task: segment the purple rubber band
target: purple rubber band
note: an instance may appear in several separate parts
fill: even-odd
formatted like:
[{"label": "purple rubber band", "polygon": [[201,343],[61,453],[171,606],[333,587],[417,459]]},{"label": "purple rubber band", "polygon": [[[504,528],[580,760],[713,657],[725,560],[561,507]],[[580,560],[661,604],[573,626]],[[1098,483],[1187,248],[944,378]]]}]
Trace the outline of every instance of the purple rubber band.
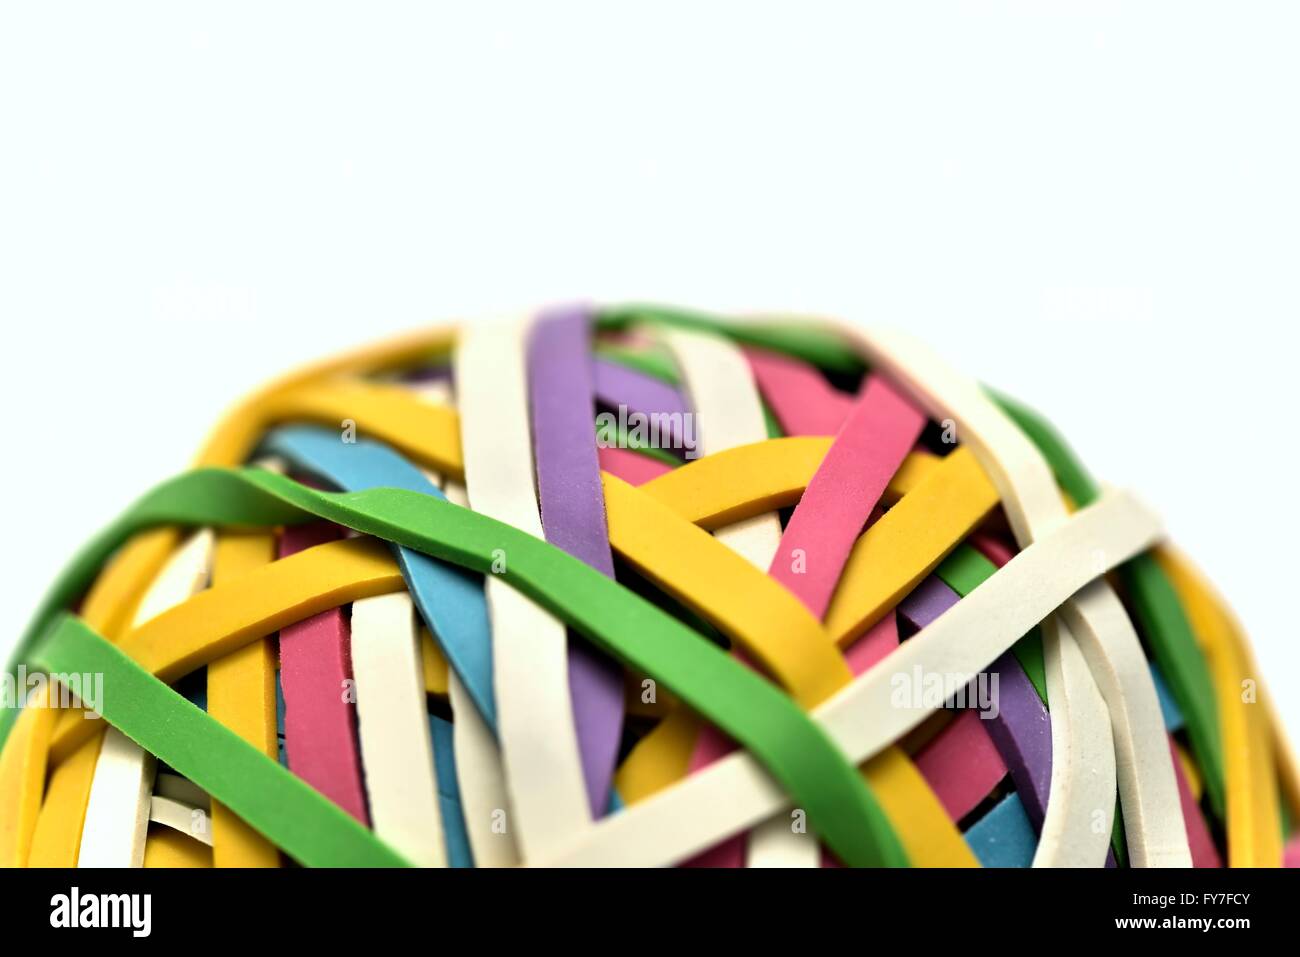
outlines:
[{"label": "purple rubber band", "polygon": [[954,590],[939,578],[932,575],[923,580],[898,606],[898,615],[919,631],[927,626],[959,601],[959,597]]},{"label": "purple rubber band", "polygon": [[[541,519],[546,540],[613,579],[613,560],[608,538],[601,480],[595,441],[593,372],[589,341],[590,313],[586,307],[568,307],[545,312],[533,328],[528,347],[528,370],[533,438]],[[573,637],[569,638],[568,673],[575,728],[593,816],[600,817],[608,810],[611,782],[622,731],[624,704],[622,671],[615,662]]]},{"label": "purple rubber band", "polygon": [[1020,664],[1011,653],[1007,651],[988,670],[999,675],[998,716],[988,724],[989,734],[1008,769],[1035,832],[1041,831],[1050,787],[1052,760],[1051,723],[1049,714]]},{"label": "purple rubber band", "polygon": [[670,450],[683,449],[682,428],[687,407],[680,390],[650,375],[609,360],[597,358],[593,364],[594,392],[596,401],[602,408],[615,411],[622,405],[630,412],[648,416],[655,415],[673,416],[669,421]]},{"label": "purple rubber band", "polygon": [[595,358],[593,365],[595,400],[601,406],[615,408],[622,403],[630,409],[643,412],[682,413],[687,411],[686,403],[680,390],[663,381],[643,372],[607,359]]}]

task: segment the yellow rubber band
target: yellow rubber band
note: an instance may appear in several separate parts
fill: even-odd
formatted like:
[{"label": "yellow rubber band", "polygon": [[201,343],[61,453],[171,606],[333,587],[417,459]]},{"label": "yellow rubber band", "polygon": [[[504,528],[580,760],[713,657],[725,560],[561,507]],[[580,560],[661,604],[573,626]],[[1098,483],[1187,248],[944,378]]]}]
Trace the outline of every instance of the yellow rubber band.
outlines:
[{"label": "yellow rubber band", "polygon": [[442,651],[426,628],[420,627],[419,643],[423,680],[426,693],[443,696],[447,695],[449,690],[449,665]]},{"label": "yellow rubber band", "polygon": [[1258,700],[1263,691],[1244,651],[1239,628],[1233,616],[1220,604],[1198,572],[1175,550],[1164,546],[1156,551],[1156,559],[1169,577],[1188,616],[1189,622],[1205,652],[1215,686],[1225,761],[1226,825],[1229,867],[1279,867],[1282,862],[1281,821],[1274,766],[1274,748],[1267,713]]},{"label": "yellow rubber band", "polygon": [[[263,637],[209,663],[207,674],[208,711],[212,716],[272,758],[278,758],[276,695],[276,655],[272,640]],[[212,839],[211,860],[219,867],[279,867],[280,857],[277,848],[218,801],[211,802]],[[222,533],[217,540],[213,571],[213,587],[221,586],[268,566],[275,560],[275,535],[258,532],[254,533]],[[150,846],[146,845],[146,867],[150,858]]]},{"label": "yellow rubber band", "polygon": [[95,721],[96,726],[89,739],[76,748],[68,759],[54,769],[40,813],[33,838],[29,866],[69,868],[77,865],[85,816],[100,749],[104,739],[104,727]]},{"label": "yellow rubber band", "polygon": [[[689,462],[638,486],[642,492],[672,507],[681,517],[710,531],[766,512],[796,504],[830,446],[833,439],[818,437],[788,437],[768,440],[725,450]],[[942,460],[928,453],[913,452],[891,480],[883,498],[887,505],[899,500],[939,467]]]},{"label": "yellow rubber band", "polygon": [[963,447],[951,452],[905,496],[861,536],[850,555],[826,615],[825,628],[842,648],[878,621],[924,578],[998,503],[998,494],[971,452]]},{"label": "yellow rubber band", "polygon": [[50,740],[56,712],[50,705],[50,687],[47,681],[19,717],[0,757],[0,867],[24,867],[27,863],[43,797]]},{"label": "yellow rubber band", "polygon": [[635,747],[617,771],[614,779],[617,792],[626,804],[634,804],[671,785],[687,775],[689,768],[689,761],[697,739],[700,722],[688,709],[679,706],[650,731]]},{"label": "yellow rubber band", "polygon": [[169,827],[152,824],[146,837],[144,863],[144,868],[209,868],[214,866],[214,852],[212,848]]}]

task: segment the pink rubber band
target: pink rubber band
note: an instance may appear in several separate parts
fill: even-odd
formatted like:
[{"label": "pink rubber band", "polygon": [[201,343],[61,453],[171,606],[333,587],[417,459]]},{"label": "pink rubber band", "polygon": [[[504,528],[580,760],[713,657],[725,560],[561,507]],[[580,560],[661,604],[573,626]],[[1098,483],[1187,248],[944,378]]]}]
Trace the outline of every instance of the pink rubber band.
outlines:
[{"label": "pink rubber band", "polygon": [[1169,739],[1172,760],[1180,797],[1180,801],[1193,864],[1197,868],[1219,868],[1223,866],[1222,860],[1210,834],[1198,803],[1192,793],[1173,738],[1171,735]]},{"label": "pink rubber band", "polygon": [[1283,865],[1286,868],[1300,868],[1300,833],[1291,838],[1284,848]]},{"label": "pink rubber band", "polygon": [[599,464],[601,469],[633,485],[640,485],[672,470],[672,467],[657,459],[632,451],[615,447],[599,447],[597,451]]},{"label": "pink rubber band", "polygon": [[845,660],[855,677],[864,673],[898,647],[899,643],[896,614],[891,611],[850,646],[844,653]]},{"label": "pink rubber band", "polygon": [[1016,555],[1016,550],[1001,540],[983,531],[976,531],[969,536],[968,543],[999,568],[1011,560]]},{"label": "pink rubber band", "polygon": [[977,807],[994,789],[1007,774],[1006,766],[988,733],[978,711],[968,708],[959,712],[956,718],[916,755],[915,763],[952,819],[958,822]]},{"label": "pink rubber band", "polygon": [[[350,627],[341,607],[315,615],[281,630],[279,639],[281,683],[285,702],[285,745],[290,769],[361,822],[369,826],[355,721],[355,704],[345,701],[344,690],[352,677],[350,657]],[[318,544],[340,538],[340,529],[331,523],[321,522],[284,528],[278,552],[282,558]]]},{"label": "pink rubber band", "polygon": [[820,619],[825,613],[847,559],[875,504],[923,429],[926,418],[879,376],[869,377],[843,426],[808,485],[786,527],[769,573],[799,598]]},{"label": "pink rubber band", "polygon": [[853,397],[834,389],[813,366],[790,357],[760,349],[751,348],[744,350],[760,390],[784,431],[791,436],[836,435],[854,406]]}]

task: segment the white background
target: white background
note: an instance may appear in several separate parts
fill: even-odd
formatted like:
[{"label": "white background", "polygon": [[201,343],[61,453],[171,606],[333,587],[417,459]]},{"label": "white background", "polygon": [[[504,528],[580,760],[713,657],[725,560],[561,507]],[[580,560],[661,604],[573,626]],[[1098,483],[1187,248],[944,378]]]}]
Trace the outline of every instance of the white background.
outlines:
[{"label": "white background", "polygon": [[574,298],[658,300],[718,309],[817,311],[854,321],[898,324],[932,341],[953,363],[1047,412],[1100,477],[1138,489],[1237,607],[1293,731],[1300,736],[1300,658],[1295,611],[1294,325],[1300,312],[1300,178],[1298,16],[1295,4],[1168,3],[684,4],[213,5],[205,14],[169,4],[8,4],[0,15],[0,319],[3,323],[4,501],[18,506],[5,517],[2,652],[72,550],[152,483],[182,468],[225,406],[261,381],[300,362],[417,325]]}]

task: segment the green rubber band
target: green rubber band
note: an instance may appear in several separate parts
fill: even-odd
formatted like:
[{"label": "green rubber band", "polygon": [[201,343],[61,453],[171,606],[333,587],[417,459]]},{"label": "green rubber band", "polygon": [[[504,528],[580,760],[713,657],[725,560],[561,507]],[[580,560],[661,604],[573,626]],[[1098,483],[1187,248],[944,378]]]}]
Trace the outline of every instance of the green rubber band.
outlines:
[{"label": "green rubber band", "polygon": [[35,650],[33,662],[51,674],[102,674],[105,692],[98,709],[111,725],[218,799],[297,862],[308,867],[409,867],[409,863],[348,813],[145,670],[74,615],[63,613],[56,617],[48,636]]},{"label": "green rubber band", "polygon": [[[1135,556],[1117,570],[1139,625],[1185,719],[1190,744],[1199,763],[1214,812],[1222,819],[1225,812],[1224,766],[1214,687],[1203,655],[1198,646],[1184,610],[1169,579],[1150,553]],[[1100,493],[1097,485],[1060,434],[1041,415],[1015,400],[990,389],[986,390],[1038,448],[1048,462],[1058,482],[1080,508],[1092,503]]]},{"label": "green rubber band", "polygon": [[638,350],[611,343],[597,342],[594,351],[597,356],[617,363],[669,384],[677,385],[680,380],[675,366],[669,356],[661,350]]},{"label": "green rubber band", "polygon": [[828,330],[805,324],[768,321],[750,323],[731,321],[681,309],[654,305],[630,304],[601,310],[598,316],[599,328],[620,328],[636,322],[656,323],[688,329],[719,332],[740,343],[763,347],[802,359],[829,371],[851,374],[862,373],[864,361],[847,342]]},{"label": "green rubber band", "polygon": [[682,459],[663,449],[653,445],[646,439],[638,438],[630,431],[619,425],[616,429],[614,438],[617,447],[640,454],[673,467],[679,467],[682,463]]},{"label": "green rubber band", "polygon": [[[821,728],[781,690],[660,609],[566,553],[515,528],[444,501],[405,490],[384,488],[344,493],[319,492],[262,469],[211,469],[191,471],[156,487],[85,548],[51,592],[51,596],[78,595],[113,548],[135,532],[157,525],[241,527],[295,524],[318,517],[486,574],[504,554],[506,568],[499,576],[607,652],[652,677],[757,757],[806,813],[818,834],[845,863],[857,866],[906,866],[907,858],[898,839],[863,778]],[[234,808],[249,802],[247,781],[236,778],[220,783],[230,789],[212,791],[213,797]],[[42,634],[60,613],[48,601],[27,635]],[[84,662],[62,661],[69,671],[86,671]],[[291,817],[299,810],[288,802],[277,812]],[[26,637],[18,653],[29,655],[32,641]]]}]

